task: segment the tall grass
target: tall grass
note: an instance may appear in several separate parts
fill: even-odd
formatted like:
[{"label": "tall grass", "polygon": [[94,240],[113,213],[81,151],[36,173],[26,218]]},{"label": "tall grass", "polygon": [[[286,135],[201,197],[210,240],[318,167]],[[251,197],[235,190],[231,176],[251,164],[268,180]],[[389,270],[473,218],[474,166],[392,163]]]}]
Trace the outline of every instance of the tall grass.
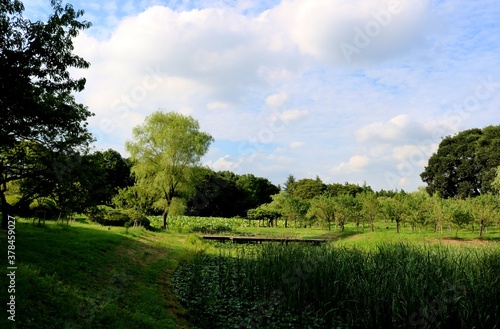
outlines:
[{"label": "tall grass", "polygon": [[500,294],[500,250],[496,248],[456,249],[440,246],[420,246],[408,244],[388,244],[379,246],[378,250],[368,252],[350,248],[325,246],[321,247],[272,244],[264,244],[260,246],[240,247],[235,250],[223,250],[215,257],[200,252],[194,256],[193,261],[180,267],[174,277],[176,292],[189,309],[194,323],[201,328],[442,328],[493,328],[500,326],[500,308],[497,299]]}]

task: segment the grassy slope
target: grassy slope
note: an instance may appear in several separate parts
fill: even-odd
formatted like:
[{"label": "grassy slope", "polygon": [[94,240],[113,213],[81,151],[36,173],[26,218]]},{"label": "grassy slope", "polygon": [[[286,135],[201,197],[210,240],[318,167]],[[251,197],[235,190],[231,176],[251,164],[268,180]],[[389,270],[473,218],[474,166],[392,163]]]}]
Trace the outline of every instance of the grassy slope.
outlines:
[{"label": "grassy slope", "polygon": [[[181,237],[165,233],[148,232],[141,229],[132,229],[126,234],[124,228],[105,228],[95,225],[74,223],[69,226],[48,224],[44,227],[37,227],[26,221],[18,221],[16,232],[16,261],[18,268],[16,274],[16,323],[6,322],[6,315],[1,315],[0,328],[185,328],[190,326],[184,318],[184,312],[169,288],[170,277],[177,266],[178,260],[185,257],[186,250]],[[7,296],[4,292],[7,286],[5,257],[0,271],[2,292],[1,303],[5,305]],[[5,232],[1,232],[0,250],[6,250]]]}]

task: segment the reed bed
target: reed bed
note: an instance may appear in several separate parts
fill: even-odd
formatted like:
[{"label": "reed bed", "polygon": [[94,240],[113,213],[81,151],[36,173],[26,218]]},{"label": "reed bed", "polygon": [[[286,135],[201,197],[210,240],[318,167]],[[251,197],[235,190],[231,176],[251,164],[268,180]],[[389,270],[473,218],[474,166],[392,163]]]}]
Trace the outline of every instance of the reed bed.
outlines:
[{"label": "reed bed", "polygon": [[219,248],[219,254],[213,255],[202,252],[195,253],[191,261],[180,266],[173,278],[174,291],[188,309],[192,321],[197,328],[500,328],[500,307],[498,301],[500,294],[500,251],[499,247],[477,248],[456,248],[441,246],[425,246],[409,244],[385,244],[372,251],[330,246],[285,245],[272,243],[253,246],[239,246]]}]

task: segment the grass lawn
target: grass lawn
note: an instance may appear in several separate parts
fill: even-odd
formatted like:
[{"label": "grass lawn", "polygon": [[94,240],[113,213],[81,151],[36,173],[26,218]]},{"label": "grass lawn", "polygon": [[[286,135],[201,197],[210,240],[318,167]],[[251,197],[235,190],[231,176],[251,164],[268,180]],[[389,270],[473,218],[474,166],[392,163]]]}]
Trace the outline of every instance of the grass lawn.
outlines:
[{"label": "grass lawn", "polygon": [[[16,263],[17,267],[15,280],[16,322],[8,321],[5,311],[0,321],[0,328],[185,328],[190,327],[184,317],[184,311],[171,291],[169,284],[170,278],[177,266],[179,259],[185,257],[187,250],[183,241],[185,237],[175,234],[150,232],[140,228],[109,228],[86,223],[56,224],[47,222],[45,226],[33,225],[30,221],[18,220],[16,227]],[[5,254],[1,270],[2,304],[6,305],[8,296],[6,292],[8,286]],[[1,250],[7,250],[6,235],[3,231],[0,241]]]}]

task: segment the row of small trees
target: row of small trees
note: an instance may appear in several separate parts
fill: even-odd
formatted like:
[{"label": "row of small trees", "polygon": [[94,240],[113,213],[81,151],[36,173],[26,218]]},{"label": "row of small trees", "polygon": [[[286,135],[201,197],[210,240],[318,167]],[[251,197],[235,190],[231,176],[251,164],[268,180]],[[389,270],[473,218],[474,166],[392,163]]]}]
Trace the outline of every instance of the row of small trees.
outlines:
[{"label": "row of small trees", "polygon": [[398,234],[401,229],[401,225],[408,225],[413,230],[420,230],[431,226],[435,232],[442,231],[443,227],[453,227],[456,232],[469,226],[473,229],[478,226],[480,237],[484,233],[487,227],[498,223],[500,219],[499,197],[489,194],[485,194],[474,198],[460,199],[443,199],[437,194],[431,196],[424,191],[420,191],[412,193],[399,192],[392,196],[379,196],[372,192],[364,192],[354,195],[345,193],[336,195],[326,193],[318,195],[308,200],[296,197],[285,191],[273,196],[273,202],[261,206],[248,212],[248,218],[265,220],[273,226],[280,217],[284,227],[290,227],[322,226],[331,230],[332,225],[336,225],[343,231],[346,223],[354,223],[357,229],[369,226],[371,231],[375,230],[376,221],[395,222]]}]

